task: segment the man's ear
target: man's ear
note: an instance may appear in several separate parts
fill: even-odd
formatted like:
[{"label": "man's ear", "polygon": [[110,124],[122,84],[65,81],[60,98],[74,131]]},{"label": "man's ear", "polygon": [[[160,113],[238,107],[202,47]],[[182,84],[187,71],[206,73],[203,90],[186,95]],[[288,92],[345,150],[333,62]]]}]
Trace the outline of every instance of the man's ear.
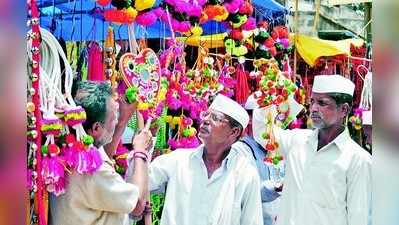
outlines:
[{"label": "man's ear", "polygon": [[343,103],[341,106],[341,112],[343,113],[343,117],[345,117],[349,115],[350,111],[350,107],[348,103]]},{"label": "man's ear", "polygon": [[234,140],[236,140],[238,136],[239,138],[241,134],[241,129],[237,127],[233,127],[235,128],[232,128],[232,134],[230,134],[234,136]]},{"label": "man's ear", "polygon": [[100,122],[95,122],[89,130],[88,132],[90,132],[88,133],[94,137],[98,136],[98,135],[102,130],[103,128]]}]

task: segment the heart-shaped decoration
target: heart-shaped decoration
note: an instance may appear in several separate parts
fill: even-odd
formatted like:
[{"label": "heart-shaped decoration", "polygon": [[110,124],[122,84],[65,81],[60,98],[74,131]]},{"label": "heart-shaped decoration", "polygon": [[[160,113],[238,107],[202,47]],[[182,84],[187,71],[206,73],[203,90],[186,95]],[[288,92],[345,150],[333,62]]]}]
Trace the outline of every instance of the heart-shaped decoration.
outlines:
[{"label": "heart-shaped decoration", "polygon": [[160,75],[161,77],[160,63],[158,57],[152,49],[147,48],[144,49],[136,56],[131,53],[126,53],[121,56],[119,68],[120,68],[124,82],[128,87],[133,86],[137,88],[137,101],[140,103],[148,103],[152,105],[156,104],[156,101],[160,84]]}]

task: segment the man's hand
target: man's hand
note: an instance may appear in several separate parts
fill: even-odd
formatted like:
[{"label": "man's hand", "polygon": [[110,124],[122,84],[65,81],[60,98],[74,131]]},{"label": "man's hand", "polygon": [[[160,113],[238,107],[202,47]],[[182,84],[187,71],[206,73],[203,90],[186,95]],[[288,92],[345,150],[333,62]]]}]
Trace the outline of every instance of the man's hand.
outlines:
[{"label": "man's hand", "polygon": [[283,189],[283,183],[282,183],[279,185],[275,186],[275,191],[277,192],[281,192]]},{"label": "man's hand", "polygon": [[152,142],[152,135],[149,129],[150,122],[148,120],[146,125],[144,129],[140,131],[137,135],[134,136],[132,143],[133,147],[135,151],[147,151],[151,148]]},{"label": "man's hand", "polygon": [[118,100],[119,106],[119,120],[129,120],[133,114],[137,109],[137,102],[135,102],[131,104],[128,103],[125,96],[123,95],[124,96],[120,96]]}]

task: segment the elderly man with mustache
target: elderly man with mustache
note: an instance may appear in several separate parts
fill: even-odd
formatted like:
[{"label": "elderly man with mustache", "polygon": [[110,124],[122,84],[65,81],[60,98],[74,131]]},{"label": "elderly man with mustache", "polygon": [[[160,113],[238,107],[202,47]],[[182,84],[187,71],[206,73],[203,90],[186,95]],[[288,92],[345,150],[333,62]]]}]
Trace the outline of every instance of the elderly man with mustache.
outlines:
[{"label": "elderly man with mustache", "polygon": [[177,149],[171,153],[159,156],[151,164],[149,170],[150,189],[155,190],[167,184],[165,201],[160,225],[262,225],[262,215],[260,189],[260,179],[255,168],[246,157],[242,156],[232,145],[238,140],[249,121],[249,116],[243,107],[233,100],[218,94],[207,111],[203,114],[198,136],[203,144],[195,149]]},{"label": "elderly man with mustache", "polygon": [[[353,94],[355,86],[352,81],[339,75],[315,75],[310,104],[311,120],[315,129],[305,129],[283,130],[276,127],[274,133],[280,149],[286,158],[286,171],[280,211],[277,220],[277,225],[302,225],[306,224],[317,225],[368,225],[369,213],[371,205],[371,155],[351,139],[345,124],[346,119],[351,110]],[[254,137],[257,142],[264,145],[264,140],[260,137],[265,128],[264,121],[266,109],[255,109],[253,118],[254,128]]]}]

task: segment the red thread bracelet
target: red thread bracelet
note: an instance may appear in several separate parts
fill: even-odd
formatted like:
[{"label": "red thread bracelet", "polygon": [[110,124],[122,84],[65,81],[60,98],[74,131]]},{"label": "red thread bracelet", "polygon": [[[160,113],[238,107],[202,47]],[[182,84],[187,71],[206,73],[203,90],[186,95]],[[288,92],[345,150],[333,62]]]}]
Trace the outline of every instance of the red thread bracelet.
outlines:
[{"label": "red thread bracelet", "polygon": [[149,158],[148,154],[142,151],[135,151],[133,154],[133,158],[140,158],[147,162]]}]

